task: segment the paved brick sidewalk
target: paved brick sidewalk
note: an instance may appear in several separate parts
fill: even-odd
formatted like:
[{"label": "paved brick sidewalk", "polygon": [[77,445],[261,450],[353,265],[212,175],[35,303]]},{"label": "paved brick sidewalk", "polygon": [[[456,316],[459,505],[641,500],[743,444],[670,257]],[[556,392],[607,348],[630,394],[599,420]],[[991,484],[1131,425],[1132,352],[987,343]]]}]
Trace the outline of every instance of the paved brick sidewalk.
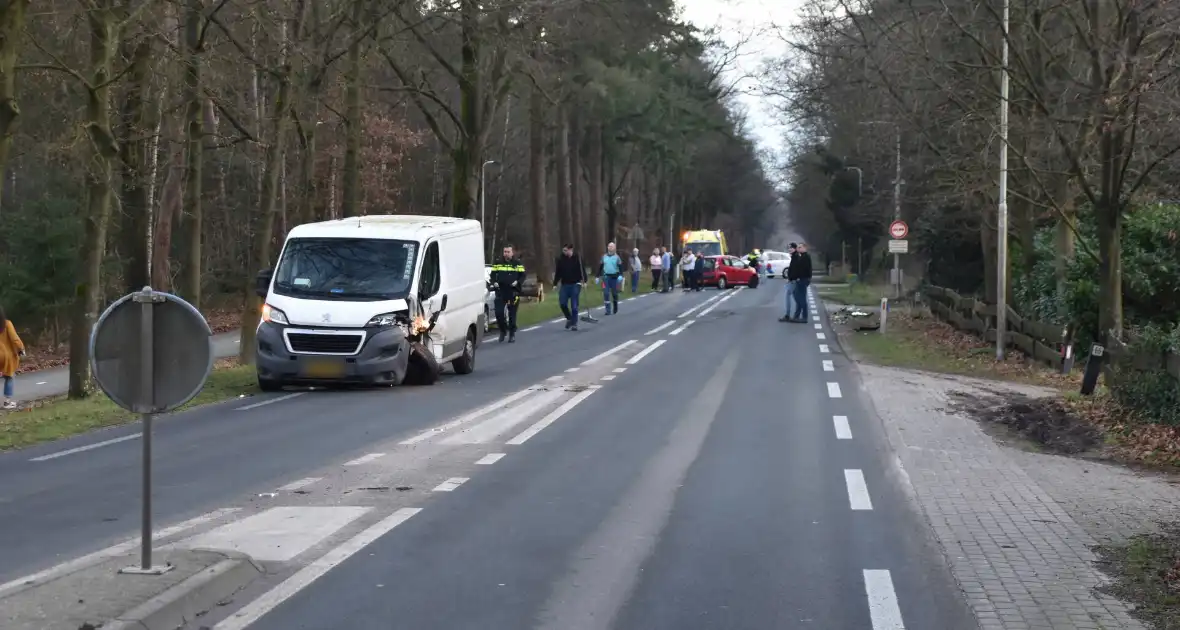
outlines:
[{"label": "paved brick sidewalk", "polygon": [[1042,393],[1035,388],[863,365],[858,371],[910,479],[917,500],[941,544],[950,566],[983,630],[1140,630],[1145,626],[1130,617],[1127,604],[1093,591],[1106,580],[1095,566],[1091,547],[1099,542],[1122,539],[1149,530],[1156,519],[1180,514],[1180,490],[1163,480],[1098,463],[1024,451],[999,445],[970,419],[950,411],[949,391],[981,393],[1005,388],[1034,396]]}]

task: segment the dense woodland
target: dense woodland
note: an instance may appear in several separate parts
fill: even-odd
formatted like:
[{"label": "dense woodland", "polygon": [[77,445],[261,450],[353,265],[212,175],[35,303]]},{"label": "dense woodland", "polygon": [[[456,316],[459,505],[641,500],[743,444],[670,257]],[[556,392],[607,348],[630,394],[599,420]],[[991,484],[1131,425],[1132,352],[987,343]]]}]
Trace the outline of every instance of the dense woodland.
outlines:
[{"label": "dense woodland", "polygon": [[[997,226],[1001,145],[1008,150],[1009,302],[1023,315],[1050,322],[1078,325],[1080,341],[1116,338],[1136,340],[1157,349],[1180,349],[1180,147],[1179,6],[1160,0],[1117,2],[1106,0],[1011,0],[1007,74],[1010,82],[1008,142],[1002,142],[1000,117],[1004,4],[997,0],[808,0],[799,22],[784,35],[791,53],[768,67],[767,93],[778,101],[784,121],[797,131],[800,147],[790,166],[790,203],[795,226],[838,261],[843,243],[852,270],[879,271],[886,259],[887,226],[892,218],[896,141],[901,138],[902,216],[911,225],[909,274],[995,303],[997,287]],[[1175,381],[1165,399],[1180,404]]]},{"label": "dense woodland", "polygon": [[479,218],[484,211],[488,252],[512,242],[543,278],[563,241],[595,256],[609,239],[648,250],[686,228],[726,228],[733,246],[746,247],[772,227],[776,198],[721,73],[734,54],[679,19],[672,0],[121,0],[5,0],[0,3],[0,223],[0,304],[23,332],[44,345],[69,344],[72,397],[88,394],[87,337],[96,315],[115,297],[147,285],[175,292],[204,310],[217,305],[241,310],[243,361],[252,360],[250,338],[260,307],[250,288],[256,271],[272,264],[285,231],[302,222],[370,214],[412,213]]}]

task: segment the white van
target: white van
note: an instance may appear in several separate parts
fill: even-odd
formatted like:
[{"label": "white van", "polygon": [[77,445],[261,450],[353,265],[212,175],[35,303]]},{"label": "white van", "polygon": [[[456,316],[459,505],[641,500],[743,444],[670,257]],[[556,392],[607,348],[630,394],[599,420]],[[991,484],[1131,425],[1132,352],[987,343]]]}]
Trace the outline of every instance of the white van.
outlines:
[{"label": "white van", "polygon": [[259,387],[265,391],[279,390],[285,385],[360,384],[401,384],[406,377],[414,322],[439,314],[426,345],[439,365],[450,362],[457,374],[473,372],[476,348],[481,344],[485,323],[484,302],[487,291],[484,276],[482,229],[478,221],[443,217],[392,215],[359,217],[296,226],[289,232],[276,268],[259,273],[256,290],[265,299],[257,335],[256,362]]}]

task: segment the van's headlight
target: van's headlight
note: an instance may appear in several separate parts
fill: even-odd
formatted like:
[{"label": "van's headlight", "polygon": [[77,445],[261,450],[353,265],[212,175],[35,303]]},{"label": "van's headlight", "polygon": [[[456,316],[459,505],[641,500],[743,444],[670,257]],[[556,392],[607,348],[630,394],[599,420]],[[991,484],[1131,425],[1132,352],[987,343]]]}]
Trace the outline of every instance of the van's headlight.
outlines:
[{"label": "van's headlight", "polygon": [[282,325],[289,325],[288,319],[284,312],[265,303],[262,308],[261,318],[264,322]]},{"label": "van's headlight", "polygon": [[408,311],[399,311],[379,314],[372,317],[365,326],[367,327],[386,327],[398,325],[404,326],[408,324]]}]

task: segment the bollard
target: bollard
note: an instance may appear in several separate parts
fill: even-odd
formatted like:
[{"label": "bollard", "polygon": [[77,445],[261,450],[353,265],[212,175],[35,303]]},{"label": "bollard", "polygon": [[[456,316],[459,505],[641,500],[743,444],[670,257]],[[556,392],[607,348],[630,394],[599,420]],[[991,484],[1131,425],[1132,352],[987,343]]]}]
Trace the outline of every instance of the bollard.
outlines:
[{"label": "bollard", "polygon": [[1091,347],[1091,351],[1086,364],[1083,377],[1080,393],[1083,395],[1091,395],[1095,389],[1101,372],[1102,364],[1104,360],[1104,346],[1095,343]]},{"label": "bollard", "polygon": [[879,331],[882,335],[886,333],[889,304],[889,301],[887,297],[882,297],[880,304],[880,324]]}]

